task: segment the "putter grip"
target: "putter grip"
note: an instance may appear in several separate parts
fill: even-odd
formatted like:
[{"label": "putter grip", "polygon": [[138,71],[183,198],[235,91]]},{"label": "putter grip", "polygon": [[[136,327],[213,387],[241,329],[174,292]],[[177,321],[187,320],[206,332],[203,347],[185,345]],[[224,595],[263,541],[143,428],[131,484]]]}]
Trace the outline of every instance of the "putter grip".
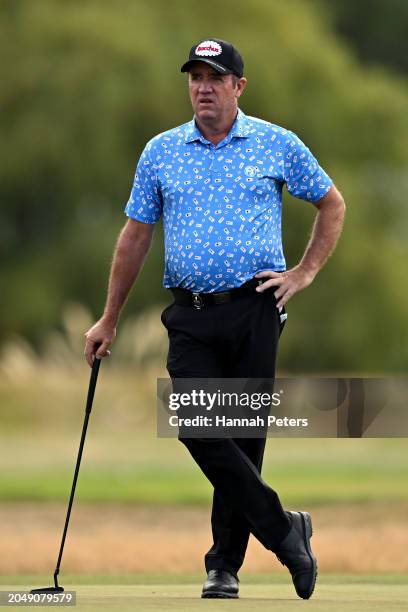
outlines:
[{"label": "putter grip", "polygon": [[92,367],[88,392],[86,406],[86,413],[90,414],[92,406],[98,375],[101,359],[95,356]]}]

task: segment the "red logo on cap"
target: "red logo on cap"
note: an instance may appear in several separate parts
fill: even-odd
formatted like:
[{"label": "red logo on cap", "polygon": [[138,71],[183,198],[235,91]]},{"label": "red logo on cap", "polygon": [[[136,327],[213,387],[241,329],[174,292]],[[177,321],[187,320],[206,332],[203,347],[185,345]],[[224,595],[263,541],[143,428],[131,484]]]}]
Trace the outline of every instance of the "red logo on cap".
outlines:
[{"label": "red logo on cap", "polygon": [[198,45],[195,50],[195,54],[201,56],[214,56],[222,54],[222,48],[220,44],[214,41],[204,41]]}]

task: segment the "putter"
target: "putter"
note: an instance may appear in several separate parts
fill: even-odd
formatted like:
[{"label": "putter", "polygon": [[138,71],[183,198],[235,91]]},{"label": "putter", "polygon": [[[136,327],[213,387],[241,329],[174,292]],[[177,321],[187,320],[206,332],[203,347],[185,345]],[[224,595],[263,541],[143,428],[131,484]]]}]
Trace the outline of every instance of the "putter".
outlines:
[{"label": "putter", "polygon": [[76,486],[82,455],[88,423],[92,407],[98,374],[101,360],[95,356],[92,367],[87,398],[85,413],[85,417],[75,470],[73,481],[63,533],[56,568],[54,574],[54,586],[32,589],[29,593],[59,593],[64,591],[64,588],[58,584],[58,576],[70,517]]}]

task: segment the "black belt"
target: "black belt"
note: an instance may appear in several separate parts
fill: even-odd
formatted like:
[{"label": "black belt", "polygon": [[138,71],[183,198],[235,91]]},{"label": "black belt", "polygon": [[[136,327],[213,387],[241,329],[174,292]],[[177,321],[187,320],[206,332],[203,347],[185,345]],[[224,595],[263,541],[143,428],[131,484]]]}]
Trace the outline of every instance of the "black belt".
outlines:
[{"label": "black belt", "polygon": [[254,292],[256,287],[262,283],[263,279],[251,279],[239,287],[228,291],[209,293],[192,292],[188,290],[176,287],[170,289],[173,294],[176,304],[183,306],[192,306],[199,310],[208,305],[224,304],[235,300]]}]

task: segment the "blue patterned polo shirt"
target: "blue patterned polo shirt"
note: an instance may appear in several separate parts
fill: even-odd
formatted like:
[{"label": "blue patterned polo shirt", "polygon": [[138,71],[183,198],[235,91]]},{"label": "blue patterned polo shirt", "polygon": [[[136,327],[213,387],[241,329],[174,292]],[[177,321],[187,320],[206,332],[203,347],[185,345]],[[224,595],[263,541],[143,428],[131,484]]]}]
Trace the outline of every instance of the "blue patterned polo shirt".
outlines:
[{"label": "blue patterned polo shirt", "polygon": [[276,125],[248,116],[238,109],[237,117],[228,135],[217,146],[205,139],[197,127],[194,120],[158,135],[148,142],[138,162],[133,187],[124,212],[133,219],[145,223],[154,224],[163,216],[165,244],[165,269],[163,283],[166,288],[179,286],[197,292],[223,291],[238,287],[262,270],[282,271],[286,269],[281,236],[282,189],[284,184],[293,196],[315,203],[329,191],[332,182],[310,151],[294,133]]}]

